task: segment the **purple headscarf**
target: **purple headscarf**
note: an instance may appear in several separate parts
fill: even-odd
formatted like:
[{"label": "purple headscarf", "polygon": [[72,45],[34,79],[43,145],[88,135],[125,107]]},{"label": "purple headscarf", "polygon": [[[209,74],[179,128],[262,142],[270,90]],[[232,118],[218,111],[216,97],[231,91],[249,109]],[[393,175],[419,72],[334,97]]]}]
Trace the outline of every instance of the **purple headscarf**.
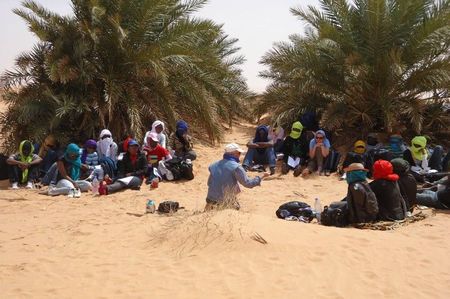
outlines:
[{"label": "purple headscarf", "polygon": [[86,162],[87,154],[88,156],[87,149],[88,148],[92,148],[96,149],[97,147],[97,141],[93,140],[94,139],[90,139],[86,141],[84,145],[82,154],[81,158],[81,162],[84,163]]}]

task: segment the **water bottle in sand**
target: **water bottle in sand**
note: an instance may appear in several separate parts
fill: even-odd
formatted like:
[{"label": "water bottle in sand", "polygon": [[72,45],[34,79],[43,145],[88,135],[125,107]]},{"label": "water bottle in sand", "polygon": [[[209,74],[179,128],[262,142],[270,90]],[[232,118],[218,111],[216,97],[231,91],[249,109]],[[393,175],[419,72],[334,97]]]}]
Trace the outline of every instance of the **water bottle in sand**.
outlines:
[{"label": "water bottle in sand", "polygon": [[315,200],[314,209],[316,218],[319,223],[321,222],[321,218],[322,206],[319,198],[315,198]]},{"label": "water bottle in sand", "polygon": [[92,194],[94,195],[98,195],[99,193],[99,180],[98,180],[96,175],[95,175],[92,181]]},{"label": "water bottle in sand", "polygon": [[156,209],[155,202],[152,200],[148,200],[146,206],[146,213],[155,213]]}]

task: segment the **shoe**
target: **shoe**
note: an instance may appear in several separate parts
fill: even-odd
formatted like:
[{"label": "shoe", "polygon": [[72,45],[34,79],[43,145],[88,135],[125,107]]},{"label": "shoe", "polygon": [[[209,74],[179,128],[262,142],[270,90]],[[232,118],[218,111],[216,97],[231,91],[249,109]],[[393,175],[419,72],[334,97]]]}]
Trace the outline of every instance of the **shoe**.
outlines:
[{"label": "shoe", "polygon": [[302,172],[302,170],[300,166],[297,166],[294,170],[294,177],[296,177],[300,176],[300,175]]},{"label": "shoe", "polygon": [[54,196],[58,194],[55,193],[56,187],[56,186],[52,184],[50,184],[48,188],[47,194],[50,196]]},{"label": "shoe", "polygon": [[301,174],[302,177],[306,177],[311,174],[311,173],[308,168],[307,168],[303,170]]},{"label": "shoe", "polygon": [[12,183],[11,189],[14,190],[18,190],[19,188],[18,183],[16,182],[14,183]]},{"label": "shoe", "polygon": [[283,175],[287,174],[289,171],[289,165],[288,167],[287,163],[283,163],[282,166],[281,171]]},{"label": "shoe", "polygon": [[99,191],[98,189],[99,195],[106,195],[108,194],[107,189],[107,183],[106,185],[103,181],[99,186]]},{"label": "shoe", "polygon": [[33,188],[33,183],[32,182],[28,182],[25,188],[28,189],[33,189],[34,187]]},{"label": "shoe", "polygon": [[70,190],[68,196],[70,198],[74,198],[75,193],[75,189],[73,188],[71,189]]},{"label": "shoe", "polygon": [[275,173],[275,167],[270,167],[270,175],[274,175]]},{"label": "shoe", "polygon": [[81,190],[77,188],[78,189],[74,189],[75,191],[74,192],[74,196],[72,197],[76,198],[80,198],[81,196]]}]

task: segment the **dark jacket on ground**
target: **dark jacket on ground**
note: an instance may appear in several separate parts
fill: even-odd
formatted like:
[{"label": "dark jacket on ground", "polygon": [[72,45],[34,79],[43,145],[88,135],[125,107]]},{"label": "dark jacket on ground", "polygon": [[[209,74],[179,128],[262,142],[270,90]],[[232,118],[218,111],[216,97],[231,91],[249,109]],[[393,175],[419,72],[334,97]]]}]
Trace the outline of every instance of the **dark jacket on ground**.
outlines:
[{"label": "dark jacket on ground", "polygon": [[288,136],[285,138],[283,147],[284,161],[287,162],[290,155],[294,158],[299,157],[303,160],[301,161],[306,161],[308,157],[309,149],[309,143],[306,138],[306,132],[302,132],[302,133],[298,139],[293,139],[292,137]]},{"label": "dark jacket on ground", "polygon": [[376,220],[379,211],[377,199],[374,193],[371,189],[369,185],[366,181],[362,181],[349,184],[348,191],[346,199],[348,207],[349,215],[349,223],[363,223],[372,222]]},{"label": "dark jacket on ground", "polygon": [[133,165],[132,161],[131,161],[129,153],[126,153],[121,161],[118,162],[118,178],[125,178],[127,173],[131,173],[131,176],[134,176],[142,178],[146,174],[148,166],[147,160],[145,155],[142,153],[138,153],[138,157],[135,164]]},{"label": "dark jacket on ground", "polygon": [[375,194],[377,198],[379,210],[378,219],[391,221],[396,220],[403,220],[406,215],[406,204],[400,192],[397,182],[383,179],[373,180],[369,185]]}]

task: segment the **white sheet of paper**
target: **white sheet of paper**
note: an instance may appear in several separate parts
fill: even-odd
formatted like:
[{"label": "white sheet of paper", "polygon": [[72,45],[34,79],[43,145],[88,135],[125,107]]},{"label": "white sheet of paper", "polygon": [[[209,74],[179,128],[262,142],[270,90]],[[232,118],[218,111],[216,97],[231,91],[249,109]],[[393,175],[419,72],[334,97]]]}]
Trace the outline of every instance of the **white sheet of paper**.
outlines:
[{"label": "white sheet of paper", "polygon": [[119,179],[117,180],[127,185],[130,183],[133,178],[134,177],[130,176],[128,177],[127,177]]},{"label": "white sheet of paper", "polygon": [[288,160],[287,164],[291,167],[294,168],[298,166],[300,163],[300,158],[297,157],[295,160],[290,156],[289,155]]}]

